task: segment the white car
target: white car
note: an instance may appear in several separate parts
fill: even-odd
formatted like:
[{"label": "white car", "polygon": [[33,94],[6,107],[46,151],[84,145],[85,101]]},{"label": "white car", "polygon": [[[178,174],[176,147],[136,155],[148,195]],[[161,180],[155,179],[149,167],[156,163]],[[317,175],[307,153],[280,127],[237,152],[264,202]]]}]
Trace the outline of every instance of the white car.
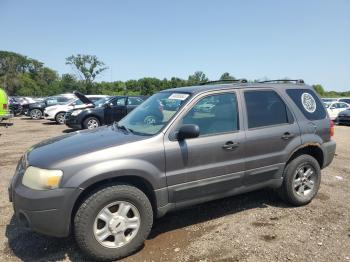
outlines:
[{"label": "white car", "polygon": [[[92,105],[92,103],[85,103],[79,99],[77,98],[72,100],[71,100],[65,104],[57,105],[46,107],[44,111],[44,115],[45,119],[55,121],[59,124],[64,124],[64,120],[66,112],[72,109],[82,109]],[[91,102],[95,102],[103,98],[110,97],[106,95],[86,95],[86,96]]]},{"label": "white car", "polygon": [[350,108],[350,104],[348,104],[344,102],[329,102],[325,103],[325,105],[326,108],[328,113],[331,120],[336,120],[338,116],[339,113],[349,108]]}]

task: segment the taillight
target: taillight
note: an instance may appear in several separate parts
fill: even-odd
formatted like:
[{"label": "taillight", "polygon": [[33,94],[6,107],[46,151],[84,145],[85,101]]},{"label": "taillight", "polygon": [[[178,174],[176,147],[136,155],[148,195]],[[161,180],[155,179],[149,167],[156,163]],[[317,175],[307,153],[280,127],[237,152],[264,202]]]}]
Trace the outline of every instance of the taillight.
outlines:
[{"label": "taillight", "polygon": [[333,137],[334,135],[334,123],[331,119],[330,121],[330,137]]},{"label": "taillight", "polygon": [[3,110],[7,110],[8,108],[7,104],[3,104]]}]

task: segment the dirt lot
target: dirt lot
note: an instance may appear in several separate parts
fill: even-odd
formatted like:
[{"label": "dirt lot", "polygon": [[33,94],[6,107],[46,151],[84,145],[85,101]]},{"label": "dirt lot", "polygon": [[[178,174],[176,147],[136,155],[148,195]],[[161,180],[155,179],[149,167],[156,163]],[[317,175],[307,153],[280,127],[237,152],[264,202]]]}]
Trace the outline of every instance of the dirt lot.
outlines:
[{"label": "dirt lot", "polygon": [[[207,203],[168,215],[158,221],[141,251],[124,261],[328,261],[350,261],[350,127],[337,126],[335,136],[338,147],[336,156],[331,166],[323,171],[321,188],[315,200],[309,206],[294,208],[283,204],[271,190],[265,190]],[[0,261],[87,261],[87,258],[80,253],[72,238],[64,239],[57,239],[43,236],[18,228],[13,216],[12,205],[8,202],[7,187],[14,172],[16,164],[22,153],[30,146],[46,138],[56,136],[69,131],[63,126],[58,126],[46,121],[34,121],[24,118],[15,118],[11,127],[0,127]]]}]

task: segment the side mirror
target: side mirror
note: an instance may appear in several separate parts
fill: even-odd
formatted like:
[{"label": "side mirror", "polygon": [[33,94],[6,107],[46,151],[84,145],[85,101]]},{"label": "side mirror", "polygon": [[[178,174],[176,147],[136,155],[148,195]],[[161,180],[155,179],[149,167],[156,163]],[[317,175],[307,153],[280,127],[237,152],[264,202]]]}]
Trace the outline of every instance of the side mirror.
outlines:
[{"label": "side mirror", "polygon": [[200,133],[200,129],[199,129],[198,125],[192,124],[186,124],[181,126],[177,134],[177,138],[178,140],[182,140],[187,139],[194,138],[198,137]]},{"label": "side mirror", "polygon": [[330,109],[335,109],[335,107],[330,107]]},{"label": "side mirror", "polygon": [[112,103],[107,103],[103,105],[105,106],[103,107],[107,108],[111,108],[112,107]]}]

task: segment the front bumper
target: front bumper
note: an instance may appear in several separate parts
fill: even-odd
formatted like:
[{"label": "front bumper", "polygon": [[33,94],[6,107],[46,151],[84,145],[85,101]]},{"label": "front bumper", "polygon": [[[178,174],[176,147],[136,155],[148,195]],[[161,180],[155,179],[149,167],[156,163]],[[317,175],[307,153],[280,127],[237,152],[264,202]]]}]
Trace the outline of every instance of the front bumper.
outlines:
[{"label": "front bumper", "polygon": [[350,124],[350,116],[338,116],[337,122],[339,123],[337,124]]},{"label": "front bumper", "polygon": [[321,147],[321,148],[323,152],[324,159],[322,168],[324,168],[328,166],[333,160],[335,154],[336,148],[336,144],[334,140],[329,140],[331,141],[322,144]]},{"label": "front bumper", "polygon": [[77,116],[68,115],[68,118],[66,113],[65,120],[65,124],[69,127],[73,129],[82,129],[82,127],[81,123],[78,118]]},{"label": "front bumper", "polygon": [[19,183],[14,188],[12,184],[9,189],[9,199],[13,202],[13,206],[16,218],[22,226],[37,232],[47,235],[58,237],[65,237],[70,234],[71,220],[71,214],[76,200],[81,192],[81,190],[76,188],[65,188],[50,190],[34,190],[26,187]]},{"label": "front bumper", "polygon": [[54,120],[55,119],[55,115],[54,112],[50,112],[44,111],[44,118],[48,120]]}]

